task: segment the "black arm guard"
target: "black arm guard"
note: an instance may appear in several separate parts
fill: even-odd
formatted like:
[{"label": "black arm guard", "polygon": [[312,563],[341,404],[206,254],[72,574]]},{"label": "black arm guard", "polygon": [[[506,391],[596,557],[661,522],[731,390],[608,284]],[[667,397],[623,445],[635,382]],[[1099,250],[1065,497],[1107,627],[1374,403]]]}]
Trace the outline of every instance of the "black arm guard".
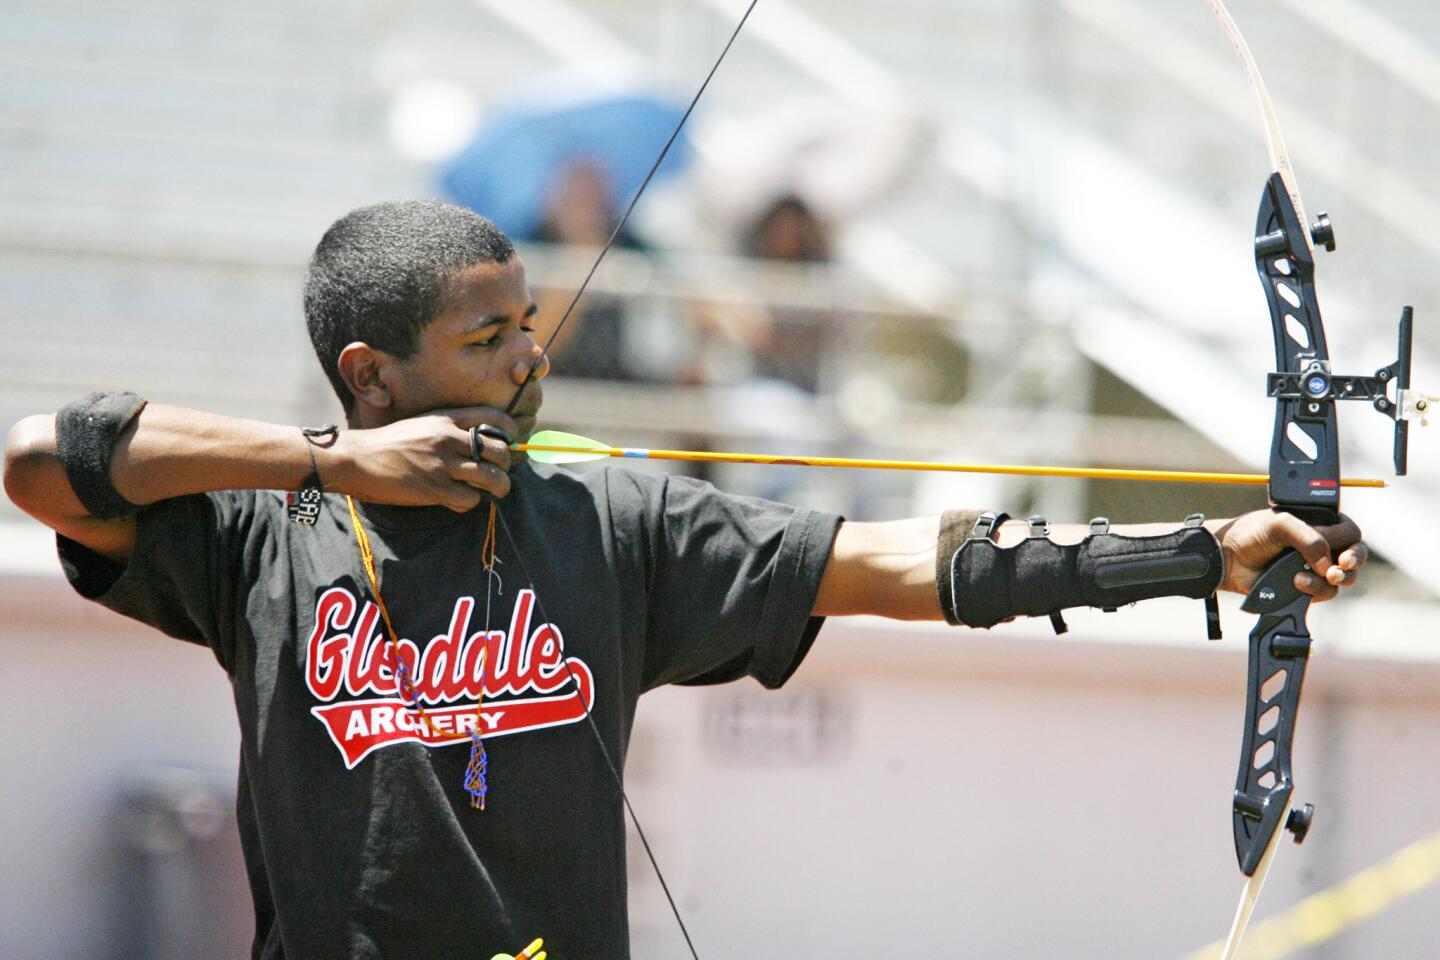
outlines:
[{"label": "black arm guard", "polygon": [[1060,610],[1087,605],[1109,610],[1145,599],[1164,596],[1210,598],[1219,586],[1223,571],[1222,553],[1217,539],[1201,525],[1202,517],[1190,517],[1182,530],[1158,536],[1129,537],[1108,533],[1108,520],[1091,521],[1091,534],[1078,544],[1062,545],[1048,540],[1044,518],[1030,518],[1030,536],[1013,547],[1001,548],[988,537],[994,524],[986,516],[952,557],[950,575],[954,617],[967,625],[986,628],[1017,616],[1050,616],[1058,633],[1065,630]]},{"label": "black arm guard", "polygon": [[147,402],[132,392],[95,392],[62,408],[56,415],[57,452],[75,494],[92,516],[101,519],[110,519],[130,515],[140,508],[126,499],[115,488],[110,477],[110,467],[114,449],[122,433],[145,406]]}]

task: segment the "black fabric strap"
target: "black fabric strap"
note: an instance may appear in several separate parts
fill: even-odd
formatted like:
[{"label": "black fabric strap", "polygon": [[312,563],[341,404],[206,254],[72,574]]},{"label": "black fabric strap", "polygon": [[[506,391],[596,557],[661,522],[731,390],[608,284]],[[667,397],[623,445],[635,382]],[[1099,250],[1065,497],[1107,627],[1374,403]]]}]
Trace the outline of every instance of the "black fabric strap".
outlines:
[{"label": "black fabric strap", "polygon": [[[1037,531],[1043,528],[1043,521],[1031,524],[1031,535],[1013,547],[1002,548],[986,538],[971,537],[954,554],[951,565],[951,595],[955,601],[952,613],[963,624],[985,628],[1017,616],[1052,616],[1064,609],[1087,606],[1109,609],[1159,596],[1211,597],[1219,585],[1222,572],[1221,550],[1214,536],[1201,526],[1188,526],[1171,534],[1133,538],[1110,533],[1093,533],[1078,544],[1058,545]],[[1060,631],[1063,619],[1055,623]]]},{"label": "black fabric strap", "polygon": [[56,414],[57,452],[73,491],[91,516],[101,519],[112,519],[132,515],[141,508],[121,496],[109,476],[114,449],[124,431],[145,406],[146,401],[133,392],[95,392],[62,408]]}]

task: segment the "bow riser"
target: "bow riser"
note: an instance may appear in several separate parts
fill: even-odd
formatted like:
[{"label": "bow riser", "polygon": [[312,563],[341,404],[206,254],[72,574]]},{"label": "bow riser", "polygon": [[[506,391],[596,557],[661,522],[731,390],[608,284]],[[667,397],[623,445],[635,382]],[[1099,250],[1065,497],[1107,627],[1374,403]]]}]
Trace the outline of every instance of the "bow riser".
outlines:
[{"label": "bow riser", "polygon": [[[1271,316],[1277,371],[1269,376],[1268,394],[1277,401],[1270,456],[1269,498],[1274,509],[1295,515],[1309,524],[1336,524],[1340,504],[1338,426],[1328,347],[1314,284],[1313,240],[1333,250],[1333,234],[1323,213],[1313,228],[1301,220],[1282,175],[1273,172],[1263,189],[1256,220],[1254,257]],[[1260,615],[1250,635],[1246,716],[1232,808],[1235,849],[1241,872],[1253,878],[1283,822],[1301,842],[1314,808],[1291,815],[1293,741],[1311,638],[1305,621],[1311,598],[1294,587],[1294,577],[1307,567],[1302,555],[1287,549],[1266,569],[1247,596],[1241,610]]]},{"label": "bow riser", "polygon": [[[1269,496],[1273,509],[1293,514],[1313,526],[1339,523],[1340,483],[1337,400],[1364,400],[1395,422],[1395,466],[1398,475],[1405,472],[1406,430],[1405,406],[1409,379],[1413,311],[1407,306],[1400,317],[1398,359],[1369,377],[1333,375],[1323,323],[1314,286],[1314,244],[1333,250],[1335,236],[1323,212],[1312,226],[1302,221],[1283,176],[1273,172],[1264,187],[1256,219],[1255,260],[1271,315],[1277,372],[1269,374],[1266,393],[1277,402],[1270,455]],[[1294,577],[1307,568],[1302,556],[1288,549],[1261,575],[1241,608],[1260,617],[1251,634],[1245,726],[1232,809],[1236,854],[1243,874],[1253,877],[1282,822],[1300,843],[1308,829],[1313,807],[1291,812],[1291,757],[1300,696],[1311,643],[1306,618],[1311,598],[1294,588]]]},{"label": "bow riser", "polygon": [[[1271,315],[1277,372],[1269,375],[1268,394],[1277,401],[1270,456],[1269,495],[1273,509],[1290,513],[1313,525],[1337,523],[1340,504],[1338,426],[1328,348],[1314,284],[1313,241],[1333,250],[1333,234],[1323,213],[1313,228],[1302,221],[1282,175],[1273,172],[1262,193],[1256,220],[1255,261]],[[1242,873],[1253,878],[1283,821],[1302,840],[1314,808],[1290,815],[1293,741],[1311,638],[1305,621],[1311,598],[1294,587],[1294,577],[1307,567],[1302,555],[1287,549],[1262,573],[1241,608],[1260,617],[1250,635],[1246,713],[1240,760],[1232,806],[1235,850]],[[1354,396],[1354,386],[1340,396]]]}]

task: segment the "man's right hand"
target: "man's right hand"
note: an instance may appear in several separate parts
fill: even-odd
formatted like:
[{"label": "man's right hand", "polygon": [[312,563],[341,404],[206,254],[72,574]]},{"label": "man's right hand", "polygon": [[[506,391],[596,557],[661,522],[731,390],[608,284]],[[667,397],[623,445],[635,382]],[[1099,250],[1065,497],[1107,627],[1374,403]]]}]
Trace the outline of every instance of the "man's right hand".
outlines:
[{"label": "man's right hand", "polygon": [[460,513],[471,510],[481,502],[483,492],[502,499],[509,493],[512,456],[508,447],[499,440],[483,437],[483,463],[472,459],[471,428],[490,424],[515,437],[516,425],[503,411],[488,407],[470,407],[443,410],[376,428],[342,430],[332,448],[316,451],[320,473],[327,489],[374,503],[415,506],[441,505]]}]

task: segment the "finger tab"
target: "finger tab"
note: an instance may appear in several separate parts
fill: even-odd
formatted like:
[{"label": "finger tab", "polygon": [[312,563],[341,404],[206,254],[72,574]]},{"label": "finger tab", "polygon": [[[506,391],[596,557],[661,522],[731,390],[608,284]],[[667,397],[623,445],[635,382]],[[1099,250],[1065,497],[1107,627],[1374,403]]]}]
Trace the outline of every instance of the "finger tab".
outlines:
[{"label": "finger tab", "polygon": [[492,424],[482,424],[474,428],[474,432],[476,432],[482,436],[496,441],[508,447],[512,440],[509,434],[504,429]]}]

